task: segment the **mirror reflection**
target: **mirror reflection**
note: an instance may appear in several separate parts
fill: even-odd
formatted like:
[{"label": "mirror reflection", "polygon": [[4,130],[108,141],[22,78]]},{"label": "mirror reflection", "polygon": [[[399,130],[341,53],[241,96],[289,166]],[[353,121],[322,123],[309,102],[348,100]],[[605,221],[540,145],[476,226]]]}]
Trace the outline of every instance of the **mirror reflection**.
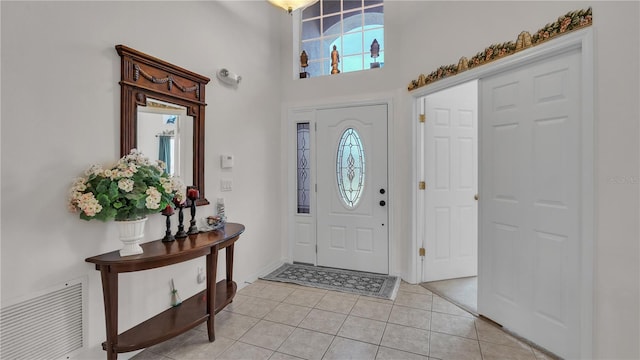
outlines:
[{"label": "mirror reflection", "polygon": [[165,102],[155,99],[147,98],[147,106],[137,106],[137,145],[139,150],[152,160],[161,160],[167,165],[165,170],[168,174],[179,178],[186,184],[193,184],[193,117],[187,115],[187,109],[182,106]]}]

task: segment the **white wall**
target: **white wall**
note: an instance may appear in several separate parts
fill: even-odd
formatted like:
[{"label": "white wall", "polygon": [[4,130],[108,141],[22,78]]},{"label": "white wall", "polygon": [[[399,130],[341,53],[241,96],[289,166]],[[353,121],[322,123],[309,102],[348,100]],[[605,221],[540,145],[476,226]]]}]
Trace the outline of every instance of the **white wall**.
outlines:
[{"label": "white wall", "polygon": [[[105,338],[99,275],[83,258],[121,247],[113,223],[83,222],[66,212],[66,195],[72,179],[92,163],[112,162],[119,156],[119,59],[113,46],[121,43],[213,78],[207,87],[206,170],[207,197],[215,203],[221,177],[234,179],[234,191],[224,194],[229,220],[246,223],[247,231],[236,247],[235,277],[240,281],[251,278],[286,254],[282,244],[280,212],[286,208],[281,200],[284,163],[280,163],[281,104],[327,103],[392,96],[394,100],[394,158],[396,169],[396,210],[392,215],[396,224],[396,272],[411,274],[409,254],[415,250],[410,242],[412,139],[409,81],[444,64],[456,63],[460,56],[471,56],[491,43],[513,40],[521,30],[533,31],[568,11],[593,5],[596,45],[597,209],[594,352],[598,359],[640,359],[640,336],[639,195],[638,100],[639,7],[637,2],[470,2],[388,1],[385,6],[386,35],[385,67],[374,72],[347,73],[329,77],[292,81],[294,58],[291,54],[291,17],[263,2],[0,2],[2,39],[1,182],[1,298],[3,304],[79,276],[89,278],[89,345],[94,351]],[[175,277],[183,298],[196,291],[196,268],[204,264],[199,260],[175,267],[123,276],[121,283],[121,330],[168,305],[167,278]],[[226,88],[215,81],[215,69],[226,67],[244,77],[237,91]],[[160,238],[163,229],[158,215],[147,222],[148,239]],[[219,169],[219,154],[234,153],[236,166],[230,171]],[[199,214],[214,211],[212,206],[198,209]]]},{"label": "white wall", "polygon": [[[594,322],[594,357],[602,359],[640,359],[640,313],[639,182],[639,85],[639,25],[640,6],[638,2],[508,2],[386,1],[385,6],[385,67],[377,70],[298,80],[292,79],[292,68],[297,66],[297,55],[282,63],[283,97],[285,107],[309,103],[329,103],[375,97],[380,93],[393,94],[395,104],[394,153],[396,189],[390,189],[390,195],[395,192],[395,203],[403,203],[392,215],[397,222],[393,233],[398,243],[395,271],[401,272],[406,279],[413,279],[410,254],[416,252],[411,243],[411,186],[415,186],[411,173],[413,150],[411,146],[411,94],[405,89],[409,82],[421,73],[429,73],[441,65],[456,63],[461,56],[471,57],[488,45],[516,39],[521,30],[533,32],[569,11],[593,6],[596,59],[596,104],[596,212]],[[291,51],[291,27],[289,23],[283,29],[283,52]]]},{"label": "white wall", "polygon": [[[1,275],[3,305],[74,278],[86,277],[89,290],[88,341],[90,356],[105,357],[99,345],[105,337],[101,284],[99,274],[84,258],[121,248],[114,223],[86,222],[67,212],[66,200],[71,181],[93,163],[109,163],[119,158],[120,60],[113,46],[123,44],[211,78],[206,90],[206,196],[214,204],[217,197],[224,195],[229,221],[245,223],[247,230],[236,246],[234,276],[239,283],[251,279],[281,259],[278,189],[281,178],[279,171],[279,130],[281,95],[276,89],[281,88],[279,36],[281,18],[277,10],[265,2],[3,2],[1,6],[2,66],[2,105],[1,162],[2,166]],[[173,276],[184,299],[202,287],[196,283],[197,267],[204,267],[204,259],[198,259],[182,265],[121,276],[120,297],[120,331],[170,306],[168,280]],[[243,81],[237,89],[228,89],[217,82],[214,71],[223,66],[242,75]],[[164,223],[160,215],[153,215],[147,223],[147,240],[162,238]],[[235,154],[235,167],[229,171],[219,169],[220,153]],[[219,193],[221,177],[234,179],[233,192]],[[199,217],[214,214],[214,205],[197,208]]]}]

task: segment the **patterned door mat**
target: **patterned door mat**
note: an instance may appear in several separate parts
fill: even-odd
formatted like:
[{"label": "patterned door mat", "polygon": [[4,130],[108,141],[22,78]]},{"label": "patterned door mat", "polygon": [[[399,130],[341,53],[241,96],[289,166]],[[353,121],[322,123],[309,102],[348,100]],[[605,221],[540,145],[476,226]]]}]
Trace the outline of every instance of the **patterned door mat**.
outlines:
[{"label": "patterned door mat", "polygon": [[290,283],[318,288],[362,295],[385,299],[394,300],[398,290],[400,282],[400,278],[395,276],[390,276],[379,274],[314,266],[301,264],[290,264],[286,263],[279,268],[261,279],[266,280]]}]

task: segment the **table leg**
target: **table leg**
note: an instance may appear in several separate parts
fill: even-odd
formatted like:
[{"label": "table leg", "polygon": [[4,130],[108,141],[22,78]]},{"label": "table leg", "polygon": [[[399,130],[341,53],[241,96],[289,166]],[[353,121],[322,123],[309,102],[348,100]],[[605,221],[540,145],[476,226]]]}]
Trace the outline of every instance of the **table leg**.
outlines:
[{"label": "table leg", "polygon": [[214,342],[215,338],[214,322],[215,314],[216,283],[217,273],[218,246],[214,246],[206,258],[207,284],[207,313],[209,316],[207,323],[208,337],[210,342]]},{"label": "table leg", "polygon": [[233,243],[227,247],[225,251],[226,255],[226,278],[227,282],[232,282],[233,280],[233,265],[234,249],[234,245]]},{"label": "table leg", "polygon": [[102,281],[106,329],[106,344],[107,360],[117,360],[117,353],[114,348],[117,343],[118,327],[118,274],[110,271],[109,266],[103,266],[100,268]]}]

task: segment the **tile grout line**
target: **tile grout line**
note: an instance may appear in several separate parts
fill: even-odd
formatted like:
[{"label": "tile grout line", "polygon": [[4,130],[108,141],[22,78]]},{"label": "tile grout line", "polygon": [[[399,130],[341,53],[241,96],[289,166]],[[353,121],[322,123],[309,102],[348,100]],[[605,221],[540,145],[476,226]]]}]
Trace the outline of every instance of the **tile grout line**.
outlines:
[{"label": "tile grout line", "polygon": [[[316,331],[302,328],[299,327],[299,324],[298,324],[285,340],[279,345],[276,351],[280,349],[282,346],[291,336],[297,329],[300,329],[308,331]],[[337,332],[336,335],[326,334],[333,336],[333,338],[331,342],[327,348],[324,352],[321,359],[326,355],[326,353],[329,349],[335,340],[336,336],[337,338]],[[325,293],[320,300],[316,305],[320,303],[325,297],[328,294],[326,293]],[[305,317],[306,320],[306,318],[313,309],[315,309],[315,307],[313,307]],[[324,334],[323,332],[317,331],[318,332]],[[297,357],[298,356],[292,355],[293,356]],[[302,323],[303,319],[300,323]],[[338,331],[339,333],[339,329],[340,329],[339,327]],[[286,355],[290,355],[292,354],[288,354]]]},{"label": "tile grout line", "polygon": [[382,335],[380,339],[380,343],[378,344],[378,348],[376,352],[376,357],[373,359],[377,358],[377,356],[379,352],[381,347],[382,347],[382,343],[386,332],[388,323],[385,323],[384,329],[383,330]]},{"label": "tile grout line", "polygon": [[[282,343],[274,350],[269,349],[258,345],[251,344],[241,341],[241,338],[245,335],[255,327],[262,321],[269,321],[264,319],[265,315],[266,316],[278,306],[284,302],[279,300],[278,304],[273,309],[268,312],[261,318],[256,318],[248,315],[237,313],[237,314],[250,317],[259,320],[241,335],[239,337],[233,344],[222,353],[219,355],[222,355],[232,347],[235,343],[240,342],[249,345],[258,347],[272,351],[271,357],[293,333],[297,327],[295,327],[292,331]],[[281,324],[281,323],[270,321],[270,322]],[[255,298],[260,298],[258,297],[252,296]],[[281,325],[287,325],[286,323]],[[253,282],[249,285],[254,284]]]},{"label": "tile grout line", "polygon": [[430,316],[429,325],[429,356],[427,357],[431,358],[432,347],[433,329],[433,312],[434,298],[432,293],[431,298]]},{"label": "tile grout line", "polygon": [[476,320],[474,318],[474,328],[476,332],[476,334],[480,356],[481,360],[484,360],[484,356],[482,351],[482,347],[480,343],[480,339],[479,332]]},{"label": "tile grout line", "polygon": [[[266,297],[265,298],[253,295],[242,295],[257,300],[267,300],[272,301],[276,305],[261,317],[256,317],[226,309],[230,314],[234,314],[257,320],[256,323],[247,328],[241,335],[239,335],[237,340],[229,338],[234,341],[218,356],[221,356],[229,351],[229,349],[238,343],[245,344],[270,351],[272,356],[279,351],[284,343],[291,338],[292,334],[298,329],[327,335],[332,337],[330,343],[324,351],[321,357],[325,357],[328,354],[329,350],[336,342],[338,337],[349,340],[378,346],[374,356],[378,356],[381,347],[423,356],[425,355],[394,347],[382,346],[384,337],[387,332],[389,324],[420,330],[426,330],[415,326],[394,323],[390,321],[395,306],[409,309],[425,311],[429,313],[428,339],[429,351],[427,356],[432,357],[433,348],[432,345],[433,334],[435,333],[458,338],[470,340],[470,338],[464,336],[437,331],[433,330],[433,316],[434,312],[440,314],[463,318],[468,318],[473,321],[473,328],[475,331],[476,339],[471,339],[476,341],[480,355],[480,359],[484,359],[481,342],[479,335],[479,317],[475,316],[468,317],[463,315],[455,314],[439,311],[434,311],[434,295],[408,291],[405,288],[398,291],[418,295],[426,295],[431,297],[431,306],[429,311],[419,307],[409,306],[402,304],[396,304],[397,298],[389,302],[379,302],[362,295],[354,294],[353,302],[347,314],[316,307],[326,298],[331,294],[337,294],[338,296],[343,293],[332,291],[317,292],[323,296],[311,306],[292,304],[285,302],[296,290],[305,290],[304,286],[291,287],[278,284],[273,285],[281,289],[285,288],[289,290],[286,296],[280,300]],[[258,345],[248,343],[241,340],[245,335],[258,325],[262,321],[289,326],[293,329],[276,348],[275,350]],[[358,318],[373,321],[379,321],[384,323],[381,337],[377,344],[366,341],[359,340],[339,335],[341,330],[345,327],[346,320],[351,316]],[[344,316],[344,320],[339,325],[335,334],[329,333],[319,330],[306,329],[300,326],[313,310],[323,311]],[[295,325],[279,321],[267,320],[266,317],[283,304],[309,309],[304,317]],[[385,316],[386,320],[380,320],[364,316],[355,315],[354,311],[361,300],[375,304],[390,305],[389,313]],[[537,358],[534,346],[520,340],[514,336],[520,346],[522,344],[528,345],[525,347],[490,341],[484,341],[488,344],[507,347],[508,348],[519,348],[528,349],[535,360]],[[163,357],[170,360],[174,360],[175,358],[166,354],[162,354],[149,350],[153,354]],[[496,327],[497,330],[506,335],[511,336],[508,332]],[[182,346],[186,343],[186,339],[178,343],[178,347]],[[271,284],[257,284],[262,286],[262,288],[270,286]]]},{"label": "tile grout line", "polygon": [[[282,342],[277,348],[274,352],[275,354],[280,349],[299,327],[298,328],[299,324],[298,325],[294,327],[294,328],[291,332]],[[284,298],[282,302],[280,302],[281,305],[284,301]],[[305,319],[307,315],[308,317],[308,312],[306,316],[305,314]],[[290,355],[292,354],[288,354],[283,352],[285,354]],[[289,293],[289,295],[287,297],[291,295]],[[301,320],[300,324],[302,322]],[[323,297],[324,299],[324,294]],[[299,356],[294,356],[297,357]]]}]

